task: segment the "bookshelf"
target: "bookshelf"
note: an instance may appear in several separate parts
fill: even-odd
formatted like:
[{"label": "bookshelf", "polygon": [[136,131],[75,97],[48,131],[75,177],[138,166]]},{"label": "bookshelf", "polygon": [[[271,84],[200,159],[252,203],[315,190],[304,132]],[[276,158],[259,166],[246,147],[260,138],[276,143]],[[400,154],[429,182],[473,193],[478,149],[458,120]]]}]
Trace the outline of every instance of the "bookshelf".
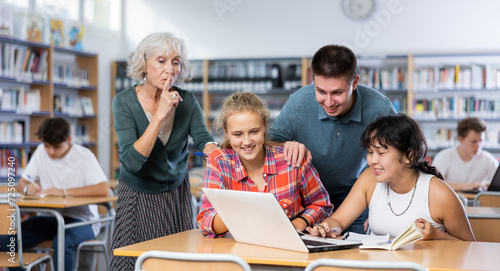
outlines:
[{"label": "bookshelf", "polygon": [[[42,121],[48,117],[59,116],[65,117],[70,123],[73,141],[88,147],[97,157],[98,145],[98,126],[97,115],[98,93],[97,89],[98,81],[98,55],[56,47],[45,44],[21,40],[9,37],[0,36],[0,156],[2,163],[0,169],[0,181],[7,181],[5,160],[12,156],[16,158],[16,176],[20,176],[29,158],[30,154],[40,142],[35,134]],[[59,107],[55,107],[54,97],[58,102]],[[64,103],[59,97],[65,96]],[[64,76],[56,76],[56,72]],[[66,68],[56,68],[62,65]]]},{"label": "bookshelf", "polygon": [[[429,143],[431,156],[439,151],[456,143],[456,122],[467,116],[477,116],[486,120],[488,127],[484,148],[500,158],[500,54],[455,54],[415,55],[357,56],[360,83],[374,88],[390,98],[398,112],[402,112],[411,116],[419,122]],[[311,83],[310,58],[306,57],[286,58],[215,59],[190,60],[193,70],[193,79],[180,87],[193,92],[203,109],[206,124],[213,136],[220,142],[212,123],[217,115],[217,110],[227,96],[236,91],[243,90],[255,92],[268,103],[271,111],[271,121],[276,117],[291,93],[301,86]],[[118,84],[125,84],[127,88],[133,84],[132,79],[117,79],[117,77],[126,78],[124,71],[127,62],[119,61],[113,64],[112,90]],[[116,136],[113,131],[111,158],[112,173],[119,169],[118,150]],[[470,109],[458,112],[443,109],[442,104],[458,103],[465,104],[465,108],[476,107],[481,110],[470,111]],[[483,82],[477,82],[471,78],[468,82],[465,78],[471,76],[475,73],[482,74]],[[192,156],[190,166],[198,166],[202,164],[201,158]],[[460,70],[459,76],[455,75],[455,79],[449,74]],[[428,79],[432,73],[440,74],[432,80]],[[119,65],[123,66],[122,76],[119,76]],[[437,112],[438,104],[441,104],[441,111]],[[453,84],[447,81],[453,79]]]},{"label": "bookshelf", "polygon": [[[127,61],[113,61],[111,67],[111,92],[110,90],[111,97],[110,101],[112,101],[115,95],[120,92],[130,87],[135,84],[140,84],[140,82],[137,82],[127,76],[126,67],[127,69]],[[114,128],[114,123],[113,112],[110,103],[111,119],[111,138],[110,145],[111,143],[110,160],[110,179],[119,180],[119,172],[121,165],[119,159],[119,152],[118,141],[115,129]]]},{"label": "bookshelf", "polygon": [[488,128],[483,144],[483,148],[500,158],[500,144],[499,140],[500,128],[500,53],[471,53],[469,54],[423,54],[409,55],[409,73],[412,77],[408,92],[409,101],[408,106],[411,116],[419,122],[427,139],[432,156],[440,150],[456,145],[458,140],[456,130],[457,122],[467,117],[479,117],[487,122]]},{"label": "bookshelf", "polygon": [[357,73],[360,77],[358,84],[367,86],[376,89],[383,94],[390,98],[396,110],[403,113],[408,113],[407,101],[408,85],[408,57],[405,55],[390,55],[374,57],[362,56],[357,57],[358,69]]}]

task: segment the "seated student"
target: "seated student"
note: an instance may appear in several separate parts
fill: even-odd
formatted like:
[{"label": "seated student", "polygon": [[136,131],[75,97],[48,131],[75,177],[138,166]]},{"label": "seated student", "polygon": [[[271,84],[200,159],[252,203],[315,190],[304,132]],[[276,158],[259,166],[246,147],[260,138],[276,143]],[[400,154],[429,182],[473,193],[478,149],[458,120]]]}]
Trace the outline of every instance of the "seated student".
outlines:
[{"label": "seated student", "polygon": [[[266,104],[254,94],[242,92],[234,94],[227,98],[223,105],[216,121],[219,129],[223,134],[224,139],[220,149],[214,150],[207,158],[207,169],[205,173],[203,187],[247,191],[270,193],[274,194],[297,230],[303,231],[307,227],[328,217],[333,208],[327,192],[323,186],[314,167],[304,159],[299,167],[293,167],[288,165],[283,154],[283,148],[279,147],[266,145],[267,137],[267,120],[270,114]],[[206,197],[202,194],[202,203],[201,210],[197,217],[197,224],[203,234],[211,238],[226,233],[228,230]]]},{"label": "seated student", "polygon": [[493,155],[481,149],[481,145],[486,129],[486,123],[482,120],[473,116],[472,118],[466,118],[459,122],[457,128],[459,145],[454,147],[443,150],[437,154],[433,160],[433,164],[443,176],[445,181],[456,191],[481,190],[486,190],[489,183],[492,179],[498,166],[498,162]]},{"label": "seated student", "polygon": [[[74,197],[81,196],[109,196],[109,185],[106,177],[93,153],[88,149],[77,144],[71,142],[70,127],[65,119],[57,117],[45,119],[39,127],[37,134],[42,141],[33,154],[18,184],[17,189],[25,194],[44,194],[48,196]],[[22,233],[22,242],[23,248],[33,247],[46,240],[53,240],[53,246],[56,256],[58,251],[56,237],[57,233],[57,222],[54,217],[42,216],[34,216],[21,223]],[[94,239],[100,229],[100,223],[88,225],[65,230],[65,270],[74,270],[74,263],[76,247],[83,241]],[[65,224],[100,218],[96,204],[58,210],[63,214]],[[32,180],[39,180],[41,187],[32,182]],[[57,271],[57,259],[54,259],[55,266]],[[2,240],[2,247],[6,243]]]},{"label": "seated student", "polygon": [[418,124],[414,120],[403,114],[393,116],[385,116],[379,118],[367,126],[361,137],[361,143],[363,147],[368,149],[367,159],[369,167],[360,175],[346,199],[334,213],[322,223],[307,229],[311,234],[334,237],[348,227],[368,206],[370,227],[374,234],[381,235],[389,234],[394,237],[400,234],[412,223],[421,228],[425,240],[434,239],[441,239],[475,241],[474,237],[463,206],[454,192],[447,184],[440,179],[440,174],[424,160],[427,150],[427,144]]}]

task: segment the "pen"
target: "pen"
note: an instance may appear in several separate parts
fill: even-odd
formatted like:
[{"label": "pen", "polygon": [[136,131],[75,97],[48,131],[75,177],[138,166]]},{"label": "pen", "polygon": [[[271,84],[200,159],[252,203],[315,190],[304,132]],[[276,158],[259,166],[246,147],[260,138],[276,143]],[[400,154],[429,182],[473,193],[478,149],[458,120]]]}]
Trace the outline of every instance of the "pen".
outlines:
[{"label": "pen", "polygon": [[39,189],[40,189],[40,188],[31,177],[31,176],[27,174],[26,176],[28,177],[27,181],[34,185]]},{"label": "pen", "polygon": [[195,155],[203,157],[205,160],[207,156],[207,155],[201,152],[194,152]]}]

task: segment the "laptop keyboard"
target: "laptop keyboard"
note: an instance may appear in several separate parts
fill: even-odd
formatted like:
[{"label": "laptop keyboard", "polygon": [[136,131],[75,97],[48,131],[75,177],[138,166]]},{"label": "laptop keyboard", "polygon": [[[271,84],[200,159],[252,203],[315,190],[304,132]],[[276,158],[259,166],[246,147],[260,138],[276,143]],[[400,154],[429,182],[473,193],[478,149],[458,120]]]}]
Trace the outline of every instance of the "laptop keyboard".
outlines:
[{"label": "laptop keyboard", "polygon": [[327,242],[318,241],[314,240],[303,239],[303,240],[307,247],[308,246],[323,246],[327,245],[330,246],[334,245],[334,244]]}]

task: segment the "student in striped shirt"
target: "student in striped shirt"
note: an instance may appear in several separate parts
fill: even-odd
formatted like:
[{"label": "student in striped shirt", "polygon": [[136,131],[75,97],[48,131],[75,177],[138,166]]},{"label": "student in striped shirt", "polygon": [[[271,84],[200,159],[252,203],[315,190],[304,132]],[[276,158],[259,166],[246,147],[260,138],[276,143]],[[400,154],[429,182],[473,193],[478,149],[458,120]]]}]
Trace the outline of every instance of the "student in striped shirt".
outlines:
[{"label": "student in striped shirt", "polygon": [[[241,92],[234,94],[227,98],[222,107],[216,122],[219,132],[224,139],[220,149],[214,151],[207,157],[207,169],[205,173],[203,187],[269,193],[273,193],[297,230],[302,231],[329,216],[333,208],[328,193],[323,186],[314,167],[304,159],[298,168],[289,166],[284,156],[282,147],[267,145],[267,120],[270,114],[266,104],[256,94]],[[203,234],[211,238],[225,234],[228,230],[208,200],[202,194],[202,203],[201,210],[197,217],[197,224]]]}]

